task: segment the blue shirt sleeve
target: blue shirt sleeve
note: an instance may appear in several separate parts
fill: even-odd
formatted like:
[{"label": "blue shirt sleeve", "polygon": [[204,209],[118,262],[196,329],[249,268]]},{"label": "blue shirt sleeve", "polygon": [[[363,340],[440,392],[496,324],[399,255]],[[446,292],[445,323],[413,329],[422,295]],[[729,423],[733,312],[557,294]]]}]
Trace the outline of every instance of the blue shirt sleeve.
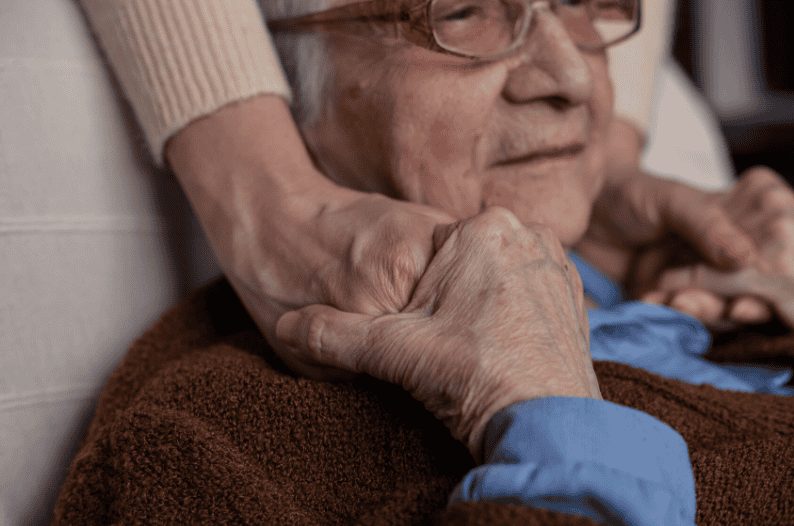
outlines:
[{"label": "blue shirt sleeve", "polygon": [[484,464],[470,471],[456,488],[450,498],[450,503],[462,501],[491,501],[515,504],[586,516],[604,524],[651,525],[691,525],[695,524],[696,502],[694,480],[686,444],[681,436],[664,423],[642,412],[601,400],[577,398],[551,397],[522,402],[505,408],[489,422],[484,439]]}]

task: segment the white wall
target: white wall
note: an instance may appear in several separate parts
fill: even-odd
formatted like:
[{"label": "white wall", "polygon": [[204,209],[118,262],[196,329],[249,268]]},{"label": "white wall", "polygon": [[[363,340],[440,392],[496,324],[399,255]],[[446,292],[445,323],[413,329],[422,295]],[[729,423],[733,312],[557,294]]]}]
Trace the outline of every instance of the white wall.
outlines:
[{"label": "white wall", "polygon": [[212,259],[200,238],[177,183],[166,174],[152,170],[131,116],[123,108],[95,47],[75,0],[0,0],[0,311],[0,525],[43,523],[89,419],[98,391],[133,339],[190,288],[217,272]]}]

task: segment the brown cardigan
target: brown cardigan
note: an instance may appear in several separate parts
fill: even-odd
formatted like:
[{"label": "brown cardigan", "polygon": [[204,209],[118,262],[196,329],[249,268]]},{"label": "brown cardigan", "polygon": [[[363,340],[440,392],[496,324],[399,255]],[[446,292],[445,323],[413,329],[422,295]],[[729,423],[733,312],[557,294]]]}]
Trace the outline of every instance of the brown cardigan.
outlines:
[{"label": "brown cardigan", "polygon": [[[594,524],[588,519],[509,505],[481,503],[445,507],[448,494],[474,462],[464,447],[453,440],[446,429],[400,388],[365,377],[344,383],[324,383],[294,377],[277,362],[226,281],[217,281],[198,292],[168,313],[136,342],[105,388],[93,423],[58,500],[55,525],[136,524],[411,524],[477,525],[494,524],[575,525]],[[625,365],[597,361],[595,367],[605,399],[644,411],[675,428],[688,443],[696,483],[698,524],[794,525],[794,398],[732,392],[670,380]],[[794,337],[753,335],[730,345],[723,342],[712,355],[735,359],[759,349],[767,358],[794,354]]]}]

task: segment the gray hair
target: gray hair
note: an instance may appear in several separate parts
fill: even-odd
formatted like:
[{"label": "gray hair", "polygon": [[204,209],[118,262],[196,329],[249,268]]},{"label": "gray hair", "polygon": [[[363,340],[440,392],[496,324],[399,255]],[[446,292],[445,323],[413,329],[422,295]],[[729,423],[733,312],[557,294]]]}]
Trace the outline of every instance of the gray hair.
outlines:
[{"label": "gray hair", "polygon": [[[310,125],[318,119],[326,86],[326,82],[330,75],[330,62],[321,36],[314,32],[308,31],[297,33],[284,32],[274,35],[274,40],[293,91],[293,99],[292,112],[299,125]],[[271,20],[294,17],[324,10],[332,4],[333,0],[259,0],[260,7],[265,18]]]}]

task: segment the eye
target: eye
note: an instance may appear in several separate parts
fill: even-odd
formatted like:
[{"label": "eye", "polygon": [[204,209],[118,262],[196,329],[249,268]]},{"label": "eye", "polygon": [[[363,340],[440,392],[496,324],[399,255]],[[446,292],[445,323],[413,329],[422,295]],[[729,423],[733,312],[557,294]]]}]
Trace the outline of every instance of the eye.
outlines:
[{"label": "eye", "polygon": [[443,16],[440,20],[445,22],[460,21],[465,20],[472,17],[476,15],[479,8],[476,6],[467,6],[456,10]]},{"label": "eye", "polygon": [[440,0],[432,4],[431,14],[431,18],[434,23],[465,22],[478,17],[481,18],[487,15],[493,8],[494,3],[498,4],[501,0]]},{"label": "eye", "polygon": [[523,0],[437,0],[431,4],[430,19],[436,40],[440,46],[448,50],[472,56],[484,56],[493,55],[508,49],[525,28],[526,14],[529,5]]}]

